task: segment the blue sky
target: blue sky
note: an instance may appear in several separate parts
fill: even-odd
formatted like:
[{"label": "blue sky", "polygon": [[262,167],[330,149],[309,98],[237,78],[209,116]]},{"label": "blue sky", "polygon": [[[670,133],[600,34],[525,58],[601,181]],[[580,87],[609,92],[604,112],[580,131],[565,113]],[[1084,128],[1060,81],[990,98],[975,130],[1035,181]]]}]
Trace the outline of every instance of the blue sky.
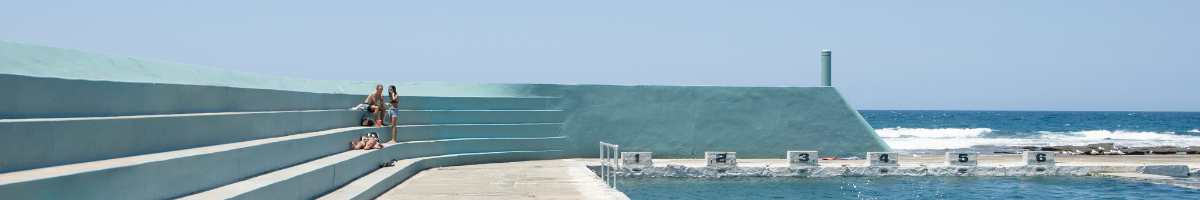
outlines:
[{"label": "blue sky", "polygon": [[350,2],[238,1],[133,1],[111,2],[79,1],[7,1],[0,4],[0,39],[179,62],[284,77],[370,81],[653,85],[818,86],[820,81],[820,49],[834,50],[833,83],[857,109],[1016,110],[1200,111],[1200,11],[1200,1],[853,1],[354,1]]}]

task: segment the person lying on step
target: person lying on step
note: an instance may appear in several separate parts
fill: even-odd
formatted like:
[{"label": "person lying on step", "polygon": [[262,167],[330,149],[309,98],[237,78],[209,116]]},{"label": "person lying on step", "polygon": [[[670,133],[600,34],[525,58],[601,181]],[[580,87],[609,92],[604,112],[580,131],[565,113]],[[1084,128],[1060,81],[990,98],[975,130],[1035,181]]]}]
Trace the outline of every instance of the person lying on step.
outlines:
[{"label": "person lying on step", "polygon": [[357,142],[351,142],[350,144],[353,150],[361,150],[380,149],[384,147],[383,145],[378,142],[377,133],[371,132],[364,136],[360,136],[360,140]]}]

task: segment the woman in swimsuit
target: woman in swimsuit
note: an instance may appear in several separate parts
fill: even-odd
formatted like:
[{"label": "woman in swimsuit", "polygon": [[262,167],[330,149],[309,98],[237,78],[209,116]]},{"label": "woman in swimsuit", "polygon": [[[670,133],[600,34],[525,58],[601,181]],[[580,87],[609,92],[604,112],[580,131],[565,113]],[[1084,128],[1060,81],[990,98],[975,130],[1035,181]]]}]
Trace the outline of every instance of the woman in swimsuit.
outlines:
[{"label": "woman in swimsuit", "polygon": [[392,130],[392,139],[387,143],[392,143],[396,142],[396,123],[398,115],[398,96],[395,85],[389,86],[390,103],[387,104],[391,107],[388,110],[390,117],[390,123]]}]

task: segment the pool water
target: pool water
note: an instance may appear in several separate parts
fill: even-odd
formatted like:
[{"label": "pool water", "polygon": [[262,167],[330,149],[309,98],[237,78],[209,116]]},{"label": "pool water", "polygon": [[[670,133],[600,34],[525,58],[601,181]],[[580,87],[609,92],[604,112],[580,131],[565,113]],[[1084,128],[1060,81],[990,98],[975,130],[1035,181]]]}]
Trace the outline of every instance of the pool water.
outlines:
[{"label": "pool water", "polygon": [[622,178],[617,188],[633,200],[664,199],[1200,199],[1200,190],[1140,182],[1131,182],[1095,177],[840,177],[818,178],[776,177],[738,177],[734,178]]}]

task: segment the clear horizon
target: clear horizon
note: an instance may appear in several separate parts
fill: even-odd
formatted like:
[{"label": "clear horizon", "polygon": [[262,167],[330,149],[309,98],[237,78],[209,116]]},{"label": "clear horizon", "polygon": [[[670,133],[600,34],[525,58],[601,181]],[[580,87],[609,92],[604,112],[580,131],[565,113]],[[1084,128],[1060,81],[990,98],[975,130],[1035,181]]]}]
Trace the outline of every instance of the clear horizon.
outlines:
[{"label": "clear horizon", "polygon": [[365,81],[653,85],[776,86],[820,86],[820,50],[833,50],[833,85],[859,110],[1115,111],[1200,111],[1200,93],[1195,88],[1200,66],[1200,1],[1127,2],[1123,1],[919,2],[810,2],[634,1],[570,2],[548,1],[362,2],[338,3],[213,1],[209,2],[128,1],[124,2],[41,1],[0,3],[0,40],[5,40],[170,61],[282,77]]}]

